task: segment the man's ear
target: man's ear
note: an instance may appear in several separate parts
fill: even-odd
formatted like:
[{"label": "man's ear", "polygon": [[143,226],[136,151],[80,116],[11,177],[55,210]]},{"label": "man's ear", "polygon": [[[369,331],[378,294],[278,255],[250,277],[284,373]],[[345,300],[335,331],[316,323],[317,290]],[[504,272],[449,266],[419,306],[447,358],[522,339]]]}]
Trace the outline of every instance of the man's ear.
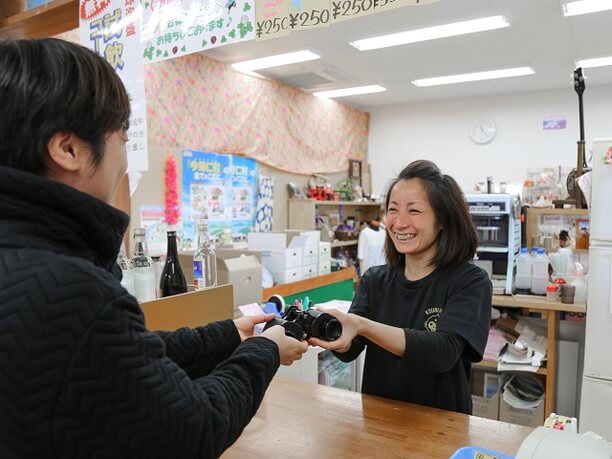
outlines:
[{"label": "man's ear", "polygon": [[83,170],[87,167],[90,153],[87,143],[82,140],[73,133],[64,131],[55,133],[48,141],[47,148],[50,164],[50,169],[59,169],[66,172],[76,172]]}]

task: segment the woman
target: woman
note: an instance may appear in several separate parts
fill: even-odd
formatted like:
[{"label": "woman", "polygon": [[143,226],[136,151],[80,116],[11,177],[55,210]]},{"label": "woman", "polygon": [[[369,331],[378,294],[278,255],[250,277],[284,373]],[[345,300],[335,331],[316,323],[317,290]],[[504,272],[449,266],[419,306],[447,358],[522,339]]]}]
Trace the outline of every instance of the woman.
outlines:
[{"label": "woman", "polygon": [[385,246],[387,265],[370,268],[362,278],[348,314],[327,310],[342,322],[343,334],[339,340],[329,343],[312,338],[309,343],[336,351],[336,355],[343,361],[353,361],[367,345],[362,388],[364,393],[471,414],[472,409],[469,381],[472,362],[480,361],[487,341],[491,310],[492,288],[486,272],[471,263],[477,247],[477,236],[462,193],[454,178],[442,174],[433,162],[421,160],[409,164],[392,183],[386,198],[386,218],[387,232]]},{"label": "woman", "polygon": [[112,68],[101,57],[80,46],[53,39],[23,41],[0,40],[0,357],[0,457],[196,458],[215,457],[232,444],[255,413],[279,364],[289,364],[306,352],[308,344],[285,336],[282,327],[272,327],[260,337],[253,337],[254,324],[272,319],[272,315],[218,322],[202,327],[163,333],[147,332],[139,305],[113,274],[120,244],[128,223],[128,216],[109,205],[126,168],[127,129],[130,113],[128,94]]}]

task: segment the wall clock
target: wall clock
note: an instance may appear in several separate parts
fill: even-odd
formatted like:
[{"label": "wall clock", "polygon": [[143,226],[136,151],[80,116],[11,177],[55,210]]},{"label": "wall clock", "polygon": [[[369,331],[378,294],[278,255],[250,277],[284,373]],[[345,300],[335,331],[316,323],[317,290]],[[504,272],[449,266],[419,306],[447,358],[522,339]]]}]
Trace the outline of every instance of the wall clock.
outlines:
[{"label": "wall clock", "polygon": [[490,142],[495,138],[496,134],[496,127],[495,123],[491,120],[481,120],[474,123],[469,129],[469,136],[472,141],[477,144],[486,144]]}]

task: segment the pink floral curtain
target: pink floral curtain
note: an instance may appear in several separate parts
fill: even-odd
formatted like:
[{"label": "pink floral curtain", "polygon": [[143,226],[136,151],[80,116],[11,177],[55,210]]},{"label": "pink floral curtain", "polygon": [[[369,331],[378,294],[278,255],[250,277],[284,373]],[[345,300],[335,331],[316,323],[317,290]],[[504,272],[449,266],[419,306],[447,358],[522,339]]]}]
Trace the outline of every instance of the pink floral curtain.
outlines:
[{"label": "pink floral curtain", "polygon": [[305,174],[347,171],[349,159],[366,160],[369,114],[333,101],[315,97],[308,93],[279,83],[241,74],[232,70],[224,64],[197,54],[146,65],[145,76],[149,133],[149,143],[172,149],[184,148],[246,155],[266,164],[289,172]]}]

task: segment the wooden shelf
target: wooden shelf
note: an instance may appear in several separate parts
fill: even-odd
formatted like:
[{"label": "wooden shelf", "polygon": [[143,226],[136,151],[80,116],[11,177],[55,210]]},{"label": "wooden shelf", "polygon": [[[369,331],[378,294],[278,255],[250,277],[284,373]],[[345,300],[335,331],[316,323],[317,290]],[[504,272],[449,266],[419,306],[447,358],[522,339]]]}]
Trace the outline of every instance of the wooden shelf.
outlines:
[{"label": "wooden shelf", "polygon": [[526,308],[544,311],[571,312],[580,313],[586,313],[586,304],[566,304],[559,302],[551,302],[542,297],[531,295],[515,295],[511,296],[503,295],[493,295],[493,299],[492,304],[495,306],[501,306],[515,308]]},{"label": "wooden shelf", "polygon": [[292,201],[311,202],[318,206],[341,206],[339,205],[348,206],[353,206],[357,207],[362,206],[374,206],[379,207],[383,205],[383,202],[372,202],[368,201],[364,202],[350,201],[323,201],[321,200],[307,199],[291,198],[288,200]]},{"label": "wooden shelf", "polygon": [[[483,361],[476,363],[472,363],[472,368],[476,369],[489,370],[493,370],[497,372],[497,362],[483,360]],[[535,372],[522,372],[520,373],[530,374],[547,375],[547,371],[546,367],[541,367]],[[503,370],[499,372],[508,372],[508,371],[512,372],[512,370]]]},{"label": "wooden shelf", "polygon": [[589,209],[579,209],[571,208],[569,209],[565,208],[561,209],[549,208],[541,208],[531,207],[527,210],[529,214],[538,215],[572,215],[589,216]]},{"label": "wooden shelf", "polygon": [[331,243],[331,247],[333,248],[349,246],[356,245],[358,244],[358,240],[349,240],[347,241],[335,241]]},{"label": "wooden shelf", "polygon": [[356,272],[354,267],[350,267],[328,274],[311,278],[296,282],[285,284],[280,284],[264,290],[261,298],[265,301],[273,295],[289,296],[297,293],[315,289],[327,285],[339,282],[348,279],[354,279],[356,276]]},{"label": "wooden shelf", "polygon": [[40,38],[52,36],[75,29],[79,26],[79,20],[78,16],[79,6],[79,0],[54,0],[48,3],[7,18],[0,18],[0,37],[5,38]]}]

